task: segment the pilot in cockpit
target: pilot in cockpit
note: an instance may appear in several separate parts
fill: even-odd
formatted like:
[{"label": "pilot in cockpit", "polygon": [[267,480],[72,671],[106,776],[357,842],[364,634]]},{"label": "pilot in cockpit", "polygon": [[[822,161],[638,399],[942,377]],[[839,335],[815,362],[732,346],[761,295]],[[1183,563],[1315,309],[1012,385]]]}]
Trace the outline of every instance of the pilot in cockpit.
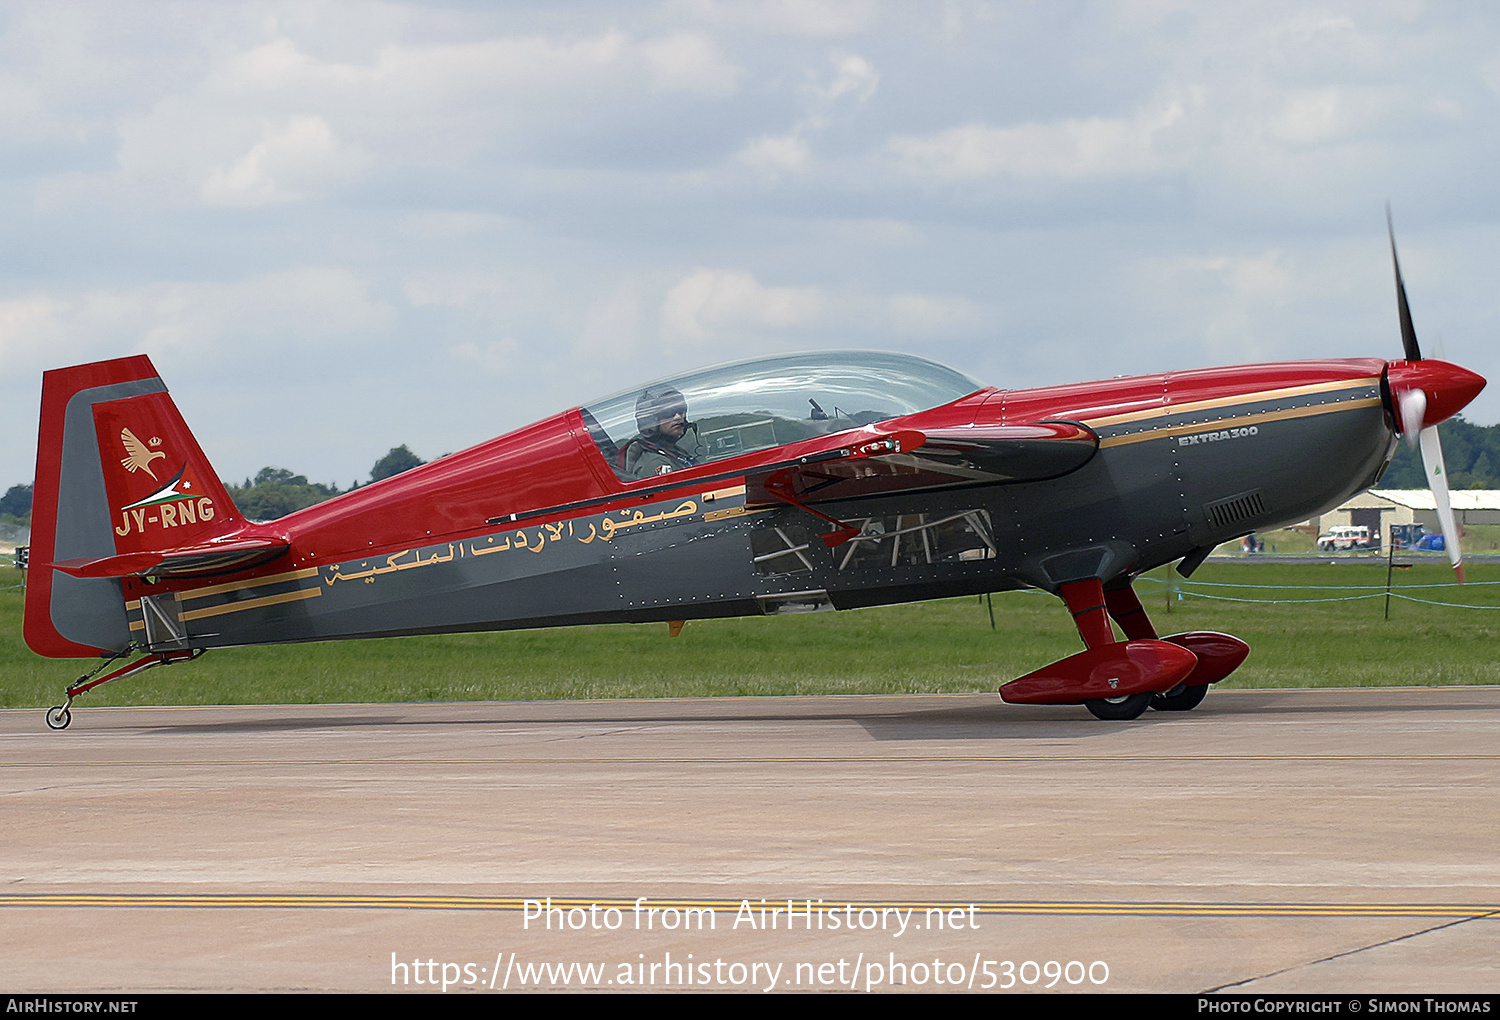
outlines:
[{"label": "pilot in cockpit", "polygon": [[618,465],[630,478],[643,478],[694,466],[699,463],[695,442],[683,442],[690,428],[696,432],[695,423],[688,422],[686,398],[672,386],[657,389],[644,391],[636,403],[636,418],[640,434],[626,443],[619,453]]}]

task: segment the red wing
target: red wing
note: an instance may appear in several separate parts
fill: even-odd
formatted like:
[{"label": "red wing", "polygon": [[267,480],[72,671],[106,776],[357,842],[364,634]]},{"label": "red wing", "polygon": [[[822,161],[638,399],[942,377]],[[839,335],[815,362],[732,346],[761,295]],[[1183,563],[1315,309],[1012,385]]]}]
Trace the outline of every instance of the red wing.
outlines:
[{"label": "red wing", "polygon": [[780,465],[746,474],[747,504],[785,503],[788,491],[802,501],[830,500],[979,483],[995,484],[1042,481],[1071,473],[1089,462],[1098,448],[1099,438],[1085,425],[1063,421],[1044,421],[1021,425],[984,425],[892,434],[899,443],[899,452],[859,451],[850,457],[807,464]]}]

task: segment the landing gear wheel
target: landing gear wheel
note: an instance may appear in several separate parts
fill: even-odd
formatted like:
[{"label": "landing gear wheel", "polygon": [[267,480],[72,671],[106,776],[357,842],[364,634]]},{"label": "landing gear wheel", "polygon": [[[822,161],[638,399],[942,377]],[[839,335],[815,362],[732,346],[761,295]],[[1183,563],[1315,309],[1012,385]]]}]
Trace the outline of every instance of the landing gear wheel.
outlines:
[{"label": "landing gear wheel", "polygon": [[1161,711],[1190,711],[1203,701],[1208,689],[1208,684],[1195,686],[1179,685],[1166,692],[1154,696],[1151,701],[1151,708]]},{"label": "landing gear wheel", "polygon": [[60,705],[48,709],[45,715],[46,724],[50,728],[56,730],[66,729],[71,721],[71,715],[69,707],[65,705]]},{"label": "landing gear wheel", "polygon": [[1143,714],[1156,696],[1153,692],[1148,691],[1137,694],[1108,699],[1091,699],[1084,702],[1085,707],[1098,719],[1110,721],[1120,721],[1136,719]]}]

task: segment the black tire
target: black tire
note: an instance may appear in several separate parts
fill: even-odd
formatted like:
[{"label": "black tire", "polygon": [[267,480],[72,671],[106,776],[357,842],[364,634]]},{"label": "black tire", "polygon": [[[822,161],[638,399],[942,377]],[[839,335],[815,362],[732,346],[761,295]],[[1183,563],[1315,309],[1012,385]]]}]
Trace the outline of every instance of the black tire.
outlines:
[{"label": "black tire", "polygon": [[1201,703],[1207,693],[1208,685],[1188,686],[1180,685],[1167,692],[1155,695],[1151,701],[1151,708],[1161,711],[1189,711]]},{"label": "black tire", "polygon": [[45,716],[47,727],[56,730],[66,729],[70,723],[71,719],[70,709],[66,706],[56,706],[47,710]]},{"label": "black tire", "polygon": [[1156,695],[1150,691],[1111,699],[1091,699],[1084,702],[1085,707],[1098,719],[1109,721],[1123,721],[1136,719],[1144,713]]}]

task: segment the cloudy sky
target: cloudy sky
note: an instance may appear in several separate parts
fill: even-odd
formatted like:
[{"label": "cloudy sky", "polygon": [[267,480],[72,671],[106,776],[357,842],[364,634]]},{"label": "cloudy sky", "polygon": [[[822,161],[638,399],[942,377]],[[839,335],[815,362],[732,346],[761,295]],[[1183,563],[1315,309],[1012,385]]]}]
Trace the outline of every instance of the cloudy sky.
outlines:
[{"label": "cloudy sky", "polygon": [[347,486],[398,443],[429,459],[651,377],[764,352],[864,347],[924,354],[995,385],[1016,387],[1238,362],[1332,356],[1400,356],[1383,209],[1392,202],[1416,324],[1425,346],[1497,380],[1468,413],[1478,423],[1500,421],[1500,6],[1469,2],[879,2],[875,0],[666,0],[638,3],[6,2],[0,20],[0,489],[32,478],[41,371],[136,352],[150,355],[220,474],[234,481],[272,464]]}]

